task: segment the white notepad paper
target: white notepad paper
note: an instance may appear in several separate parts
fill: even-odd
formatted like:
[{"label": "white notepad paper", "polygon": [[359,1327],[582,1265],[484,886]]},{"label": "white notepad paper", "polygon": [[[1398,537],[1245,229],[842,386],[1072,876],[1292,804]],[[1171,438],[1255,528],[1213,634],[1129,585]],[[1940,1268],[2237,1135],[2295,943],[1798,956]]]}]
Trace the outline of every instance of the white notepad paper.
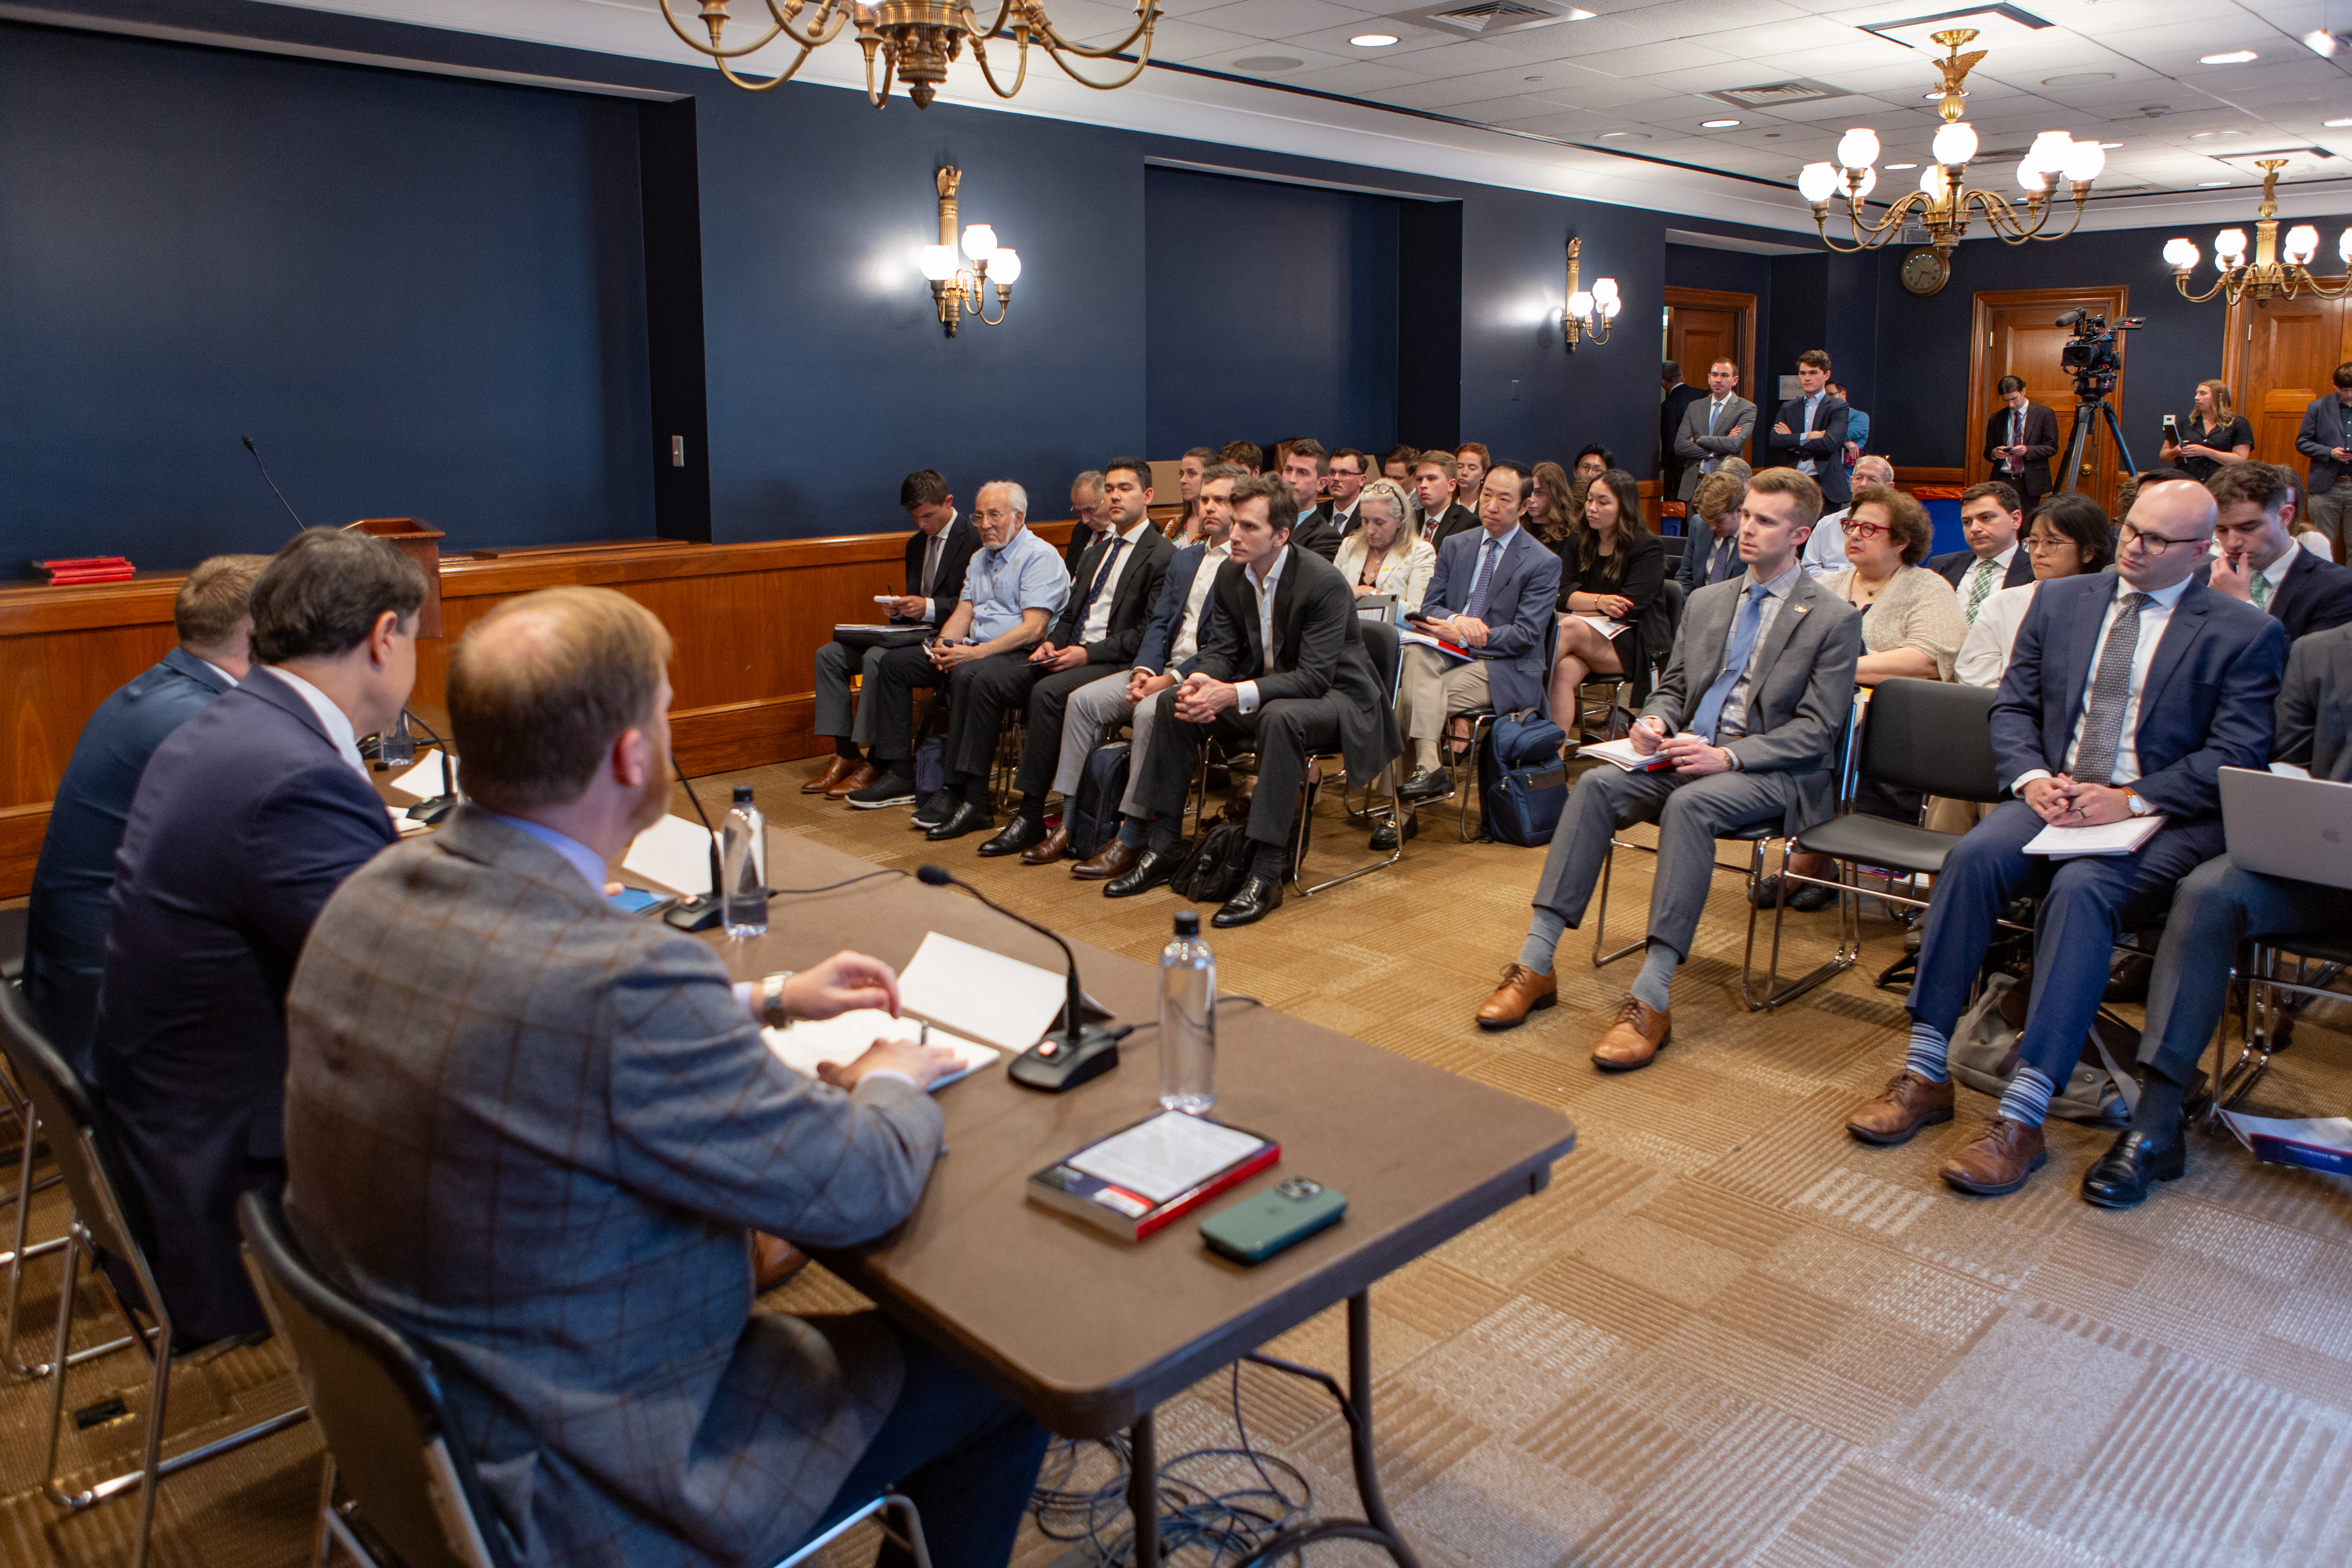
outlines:
[{"label": "white notepad paper", "polygon": [[1022,1051],[1039,1042],[1067,998],[1066,973],[1056,973],[1005,957],[992,951],[931,931],[899,976],[901,1010],[1001,1049]]},{"label": "white notepad paper", "polygon": [[418,800],[441,797],[452,793],[445,752],[437,749],[429,749],[418,756],[415,766],[390,781],[390,787],[394,791]]},{"label": "white notepad paper", "polygon": [[670,814],[638,835],[621,861],[624,868],[674,891],[695,897],[713,892],[711,867],[713,836],[700,826]]},{"label": "white notepad paper", "polygon": [[2023,848],[2024,853],[2058,859],[2098,856],[2121,856],[2135,853],[2161,827],[2167,818],[2158,814],[2108,824],[2072,827],[2046,826]]},{"label": "white notepad paper", "polygon": [[[895,1017],[879,1009],[856,1009],[825,1020],[796,1021],[788,1028],[763,1027],[762,1037],[772,1053],[784,1064],[807,1076],[815,1077],[821,1062],[847,1066],[878,1040],[914,1042],[922,1037],[921,1021],[909,1017]],[[954,1081],[998,1059],[1000,1051],[933,1026],[928,1037],[929,1045],[951,1047],[957,1054],[959,1068],[933,1082],[932,1089]]]}]

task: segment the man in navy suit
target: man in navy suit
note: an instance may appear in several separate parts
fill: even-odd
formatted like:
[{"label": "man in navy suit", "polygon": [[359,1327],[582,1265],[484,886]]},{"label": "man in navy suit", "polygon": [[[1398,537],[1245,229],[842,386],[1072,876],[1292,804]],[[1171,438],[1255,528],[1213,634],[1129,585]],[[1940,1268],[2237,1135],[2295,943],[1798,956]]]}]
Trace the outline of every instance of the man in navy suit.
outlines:
[{"label": "man in navy suit", "polygon": [[2309,461],[2307,488],[2311,498],[2307,525],[2327,536],[2337,557],[2342,555],[2347,519],[2352,519],[2352,362],[2346,362],[2334,370],[2332,390],[2309,403],[2297,432],[2295,447]]},{"label": "man in navy suit", "polygon": [[[2285,640],[2277,621],[2197,580],[2215,528],[2214,500],[2200,484],[2179,479],[2143,488],[2120,531],[2116,572],[2043,581],[2024,617],[1989,723],[2004,790],[2017,797],[1996,807],[1953,848],[1936,884],[1907,1006],[1913,1021],[1906,1065],[1882,1093],[1849,1116],[1848,1131],[1868,1143],[1895,1144],[1954,1113],[1946,1048],[1983,960],[1997,919],[2020,894],[2039,894],[2032,1006],[2018,1042],[2020,1068],[1986,1127],[1941,1167],[1942,1178],[1962,1191],[1990,1194],[2015,1191],[2046,1159],[2042,1125],[2054,1087],[2068,1080],[2104,995],[2113,942],[2129,911],[2161,907],[2182,878],[2225,848],[2216,776],[2221,766],[2261,768],[2267,762]],[[2157,816],[2164,823],[2136,852],[2053,860],[2024,850],[2042,830],[2109,826]]]},{"label": "man in navy suit", "polygon": [[1972,625],[1991,592],[2034,581],[2030,553],[2020,546],[2019,536],[2025,521],[2018,494],[2006,481],[1993,480],[1969,486],[1961,495],[1961,520],[1968,548],[1930,557],[1924,564],[1955,585],[1966,620]]},{"label": "man in navy suit", "polygon": [[2253,605],[2282,623],[2289,642],[2352,621],[2352,571],[2301,548],[2294,537],[2296,509],[2292,474],[2272,465],[2251,461],[2223,466],[2206,482],[2219,510],[2209,583],[2215,591]]},{"label": "man in navy suit", "polygon": [[1767,441],[1775,458],[1813,478],[1822,490],[1825,508],[1843,510],[1851,501],[1850,477],[1843,458],[1847,438],[1847,405],[1826,390],[1832,363],[1826,352],[1816,349],[1800,354],[1798,373],[1801,395],[1783,404]]},{"label": "man in navy suit", "polygon": [[268,557],[228,554],[207,559],[187,574],[173,607],[179,643],[156,665],[110,696],[86,721],[56,793],[30,893],[22,988],[48,1039],[86,1080],[103,965],[109,895],[114,880],[116,857],[141,777],[154,750],[173,732],[242,679],[248,666],[249,595]]},{"label": "man in navy suit", "polygon": [[175,1349],[260,1331],[266,1322],[241,1267],[235,1205],[241,1193],[283,1183],[284,997],[314,916],[345,878],[397,837],[357,748],[357,737],[393,727],[414,683],[415,620],[426,590],[419,570],[385,542],[329,530],[309,530],[284,547],[254,584],[251,671],[158,747],[142,780],[126,828],[111,900],[94,1059],[95,1085],[152,1219],[154,1274],[175,1327]]},{"label": "man in navy suit", "polygon": [[1467,659],[1418,643],[1404,647],[1399,700],[1400,728],[1414,752],[1415,767],[1402,789],[1408,801],[1436,799],[1452,793],[1453,782],[1440,757],[1438,739],[1451,716],[1489,704],[1498,712],[1546,708],[1549,677],[1544,656],[1546,635],[1559,601],[1561,559],[1520,525],[1532,476],[1519,464],[1499,460],[1486,473],[1479,500],[1482,528],[1450,537],[1441,547],[1417,627],[1465,649]]}]

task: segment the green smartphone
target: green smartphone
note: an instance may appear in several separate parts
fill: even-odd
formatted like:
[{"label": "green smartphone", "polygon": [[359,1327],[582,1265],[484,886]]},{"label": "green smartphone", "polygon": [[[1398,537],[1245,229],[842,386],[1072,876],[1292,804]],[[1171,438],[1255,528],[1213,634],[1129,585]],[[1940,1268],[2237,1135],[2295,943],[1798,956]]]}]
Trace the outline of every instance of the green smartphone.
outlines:
[{"label": "green smartphone", "polygon": [[1206,1244],[1220,1254],[1248,1265],[1261,1262],[1301,1240],[1338,1222],[1345,1213],[1348,1201],[1342,1194],[1307,1178],[1292,1177],[1260,1194],[1241,1200],[1202,1219],[1200,1231]]}]

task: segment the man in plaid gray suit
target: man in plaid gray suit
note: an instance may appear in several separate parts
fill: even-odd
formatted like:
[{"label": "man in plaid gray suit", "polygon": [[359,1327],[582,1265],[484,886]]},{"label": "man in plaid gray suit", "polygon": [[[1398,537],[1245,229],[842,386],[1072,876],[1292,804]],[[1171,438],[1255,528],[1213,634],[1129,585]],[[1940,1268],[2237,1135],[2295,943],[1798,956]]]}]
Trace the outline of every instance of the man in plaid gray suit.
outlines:
[{"label": "man in plaid gray suit", "polygon": [[888,967],[851,952],[751,995],[701,942],[609,908],[604,869],[667,805],[668,637],[651,613],[609,590],[571,588],[511,600],[470,627],[450,659],[448,701],[467,800],[436,835],[390,849],[344,885],[320,913],[289,995],[288,1219],[320,1268],[422,1346],[443,1374],[457,1423],[520,1563],[765,1568],[827,1522],[895,1481],[916,1500],[941,1568],[1003,1568],[1035,1478],[1045,1435],[1013,1405],[875,1313],[801,1320],[755,1310],[747,1234],[754,1229],[813,1244],[848,1244],[882,1233],[909,1213],[939,1150],[943,1119],[925,1089],[953,1060],[940,1048],[882,1043],[816,1082],[784,1068],[763,1046],[752,1007],[808,1017],[898,1003]]}]

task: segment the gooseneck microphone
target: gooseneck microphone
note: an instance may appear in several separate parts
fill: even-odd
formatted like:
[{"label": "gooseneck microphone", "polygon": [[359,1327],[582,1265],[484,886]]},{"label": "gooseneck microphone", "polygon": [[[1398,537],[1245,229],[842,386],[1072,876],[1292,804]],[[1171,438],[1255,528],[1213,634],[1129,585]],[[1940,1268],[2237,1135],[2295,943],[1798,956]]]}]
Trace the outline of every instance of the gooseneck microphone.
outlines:
[{"label": "gooseneck microphone", "polygon": [[710,892],[683,900],[666,913],[664,919],[676,929],[690,931],[704,930],[718,922],[722,913],[723,868],[716,833],[689,779],[683,773],[673,752],[671,758],[674,773],[687,793],[697,816],[709,835]]},{"label": "gooseneck microphone", "polygon": [[1118,1065],[1118,1035],[1084,1022],[1084,1001],[1075,956],[1067,942],[1056,932],[995,902],[976,887],[952,875],[940,866],[929,864],[918,868],[917,879],[929,887],[959,887],[992,910],[1048,938],[1062,950],[1067,971],[1067,992],[1062,1027],[1012,1060],[1007,1072],[1014,1082],[1047,1092],[1062,1092],[1099,1076]]},{"label": "gooseneck microphone", "polygon": [[264,479],[297,525],[298,533],[307,528],[270,475],[259,455],[254,439],[248,435],[241,437],[243,445],[252,456]]}]

